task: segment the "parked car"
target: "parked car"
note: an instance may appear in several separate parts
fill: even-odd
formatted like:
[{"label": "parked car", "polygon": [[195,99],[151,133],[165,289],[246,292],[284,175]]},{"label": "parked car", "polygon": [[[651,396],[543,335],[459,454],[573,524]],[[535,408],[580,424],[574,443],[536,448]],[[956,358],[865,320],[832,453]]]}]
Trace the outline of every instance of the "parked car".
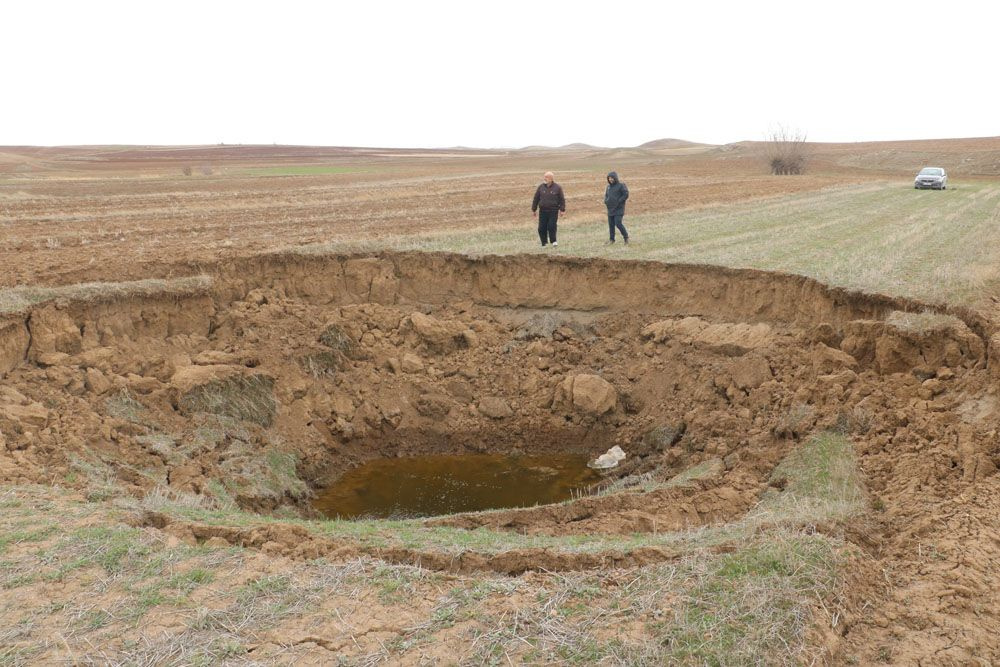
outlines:
[{"label": "parked car", "polygon": [[919,172],[915,178],[914,185],[915,189],[923,189],[928,188],[944,190],[947,186],[947,175],[944,169],[939,167],[925,167]]}]

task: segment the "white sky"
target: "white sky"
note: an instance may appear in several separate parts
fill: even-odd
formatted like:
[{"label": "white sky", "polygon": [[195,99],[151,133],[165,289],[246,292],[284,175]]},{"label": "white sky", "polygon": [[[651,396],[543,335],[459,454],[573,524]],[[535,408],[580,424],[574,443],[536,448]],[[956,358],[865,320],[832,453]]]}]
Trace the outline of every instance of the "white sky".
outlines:
[{"label": "white sky", "polygon": [[35,0],[3,3],[0,16],[0,145],[265,143],[410,147],[558,145],[578,141],[607,146],[625,146],[665,137],[717,143],[760,138],[777,123],[803,130],[812,141],[851,141],[1000,135],[1000,36],[1000,4],[994,0],[790,2],[564,2],[388,1],[320,2],[279,1],[61,2]]}]

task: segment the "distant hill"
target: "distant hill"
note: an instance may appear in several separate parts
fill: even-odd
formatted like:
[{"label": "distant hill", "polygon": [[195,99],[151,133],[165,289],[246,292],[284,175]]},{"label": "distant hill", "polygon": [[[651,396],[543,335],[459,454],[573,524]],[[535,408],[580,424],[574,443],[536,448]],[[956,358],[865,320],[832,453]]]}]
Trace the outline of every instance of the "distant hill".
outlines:
[{"label": "distant hill", "polygon": [[577,150],[601,150],[603,148],[592,145],[579,142],[564,145],[559,147],[560,149]]},{"label": "distant hill", "polygon": [[526,152],[533,151],[537,152],[544,151],[561,151],[565,150],[574,151],[584,151],[582,150],[597,151],[608,150],[608,149],[580,142],[577,142],[555,147],[540,145],[531,145],[523,147],[517,150]]},{"label": "distant hill", "polygon": [[648,149],[668,149],[693,148],[707,146],[706,144],[671,138],[664,138],[647,142],[637,146],[637,148]]},{"label": "distant hill", "polygon": [[711,145],[671,138],[664,138],[644,143],[634,147],[620,147],[616,149],[589,144],[581,142],[576,142],[556,147],[537,145],[525,146],[519,150],[526,151],[578,150],[600,151],[640,149],[655,150],[704,148]]}]

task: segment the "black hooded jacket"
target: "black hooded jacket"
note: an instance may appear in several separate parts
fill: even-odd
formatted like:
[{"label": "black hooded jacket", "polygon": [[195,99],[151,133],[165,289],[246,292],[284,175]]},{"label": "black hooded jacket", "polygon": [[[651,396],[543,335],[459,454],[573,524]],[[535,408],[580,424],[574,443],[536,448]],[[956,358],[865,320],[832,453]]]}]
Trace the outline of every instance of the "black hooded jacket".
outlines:
[{"label": "black hooded jacket", "polygon": [[626,185],[618,180],[618,174],[613,171],[608,174],[608,178],[611,182],[607,185],[604,201],[607,207],[608,215],[624,215],[625,203],[629,196],[629,191]]}]

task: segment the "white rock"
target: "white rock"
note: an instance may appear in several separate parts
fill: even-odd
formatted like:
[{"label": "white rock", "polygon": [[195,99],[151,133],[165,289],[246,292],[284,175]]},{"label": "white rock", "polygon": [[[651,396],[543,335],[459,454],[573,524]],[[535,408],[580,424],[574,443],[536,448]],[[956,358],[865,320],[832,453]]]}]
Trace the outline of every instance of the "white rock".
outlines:
[{"label": "white rock", "polygon": [[595,469],[609,469],[617,466],[621,461],[625,459],[627,455],[620,447],[616,445],[611,448],[606,452],[598,457],[587,465]]}]

